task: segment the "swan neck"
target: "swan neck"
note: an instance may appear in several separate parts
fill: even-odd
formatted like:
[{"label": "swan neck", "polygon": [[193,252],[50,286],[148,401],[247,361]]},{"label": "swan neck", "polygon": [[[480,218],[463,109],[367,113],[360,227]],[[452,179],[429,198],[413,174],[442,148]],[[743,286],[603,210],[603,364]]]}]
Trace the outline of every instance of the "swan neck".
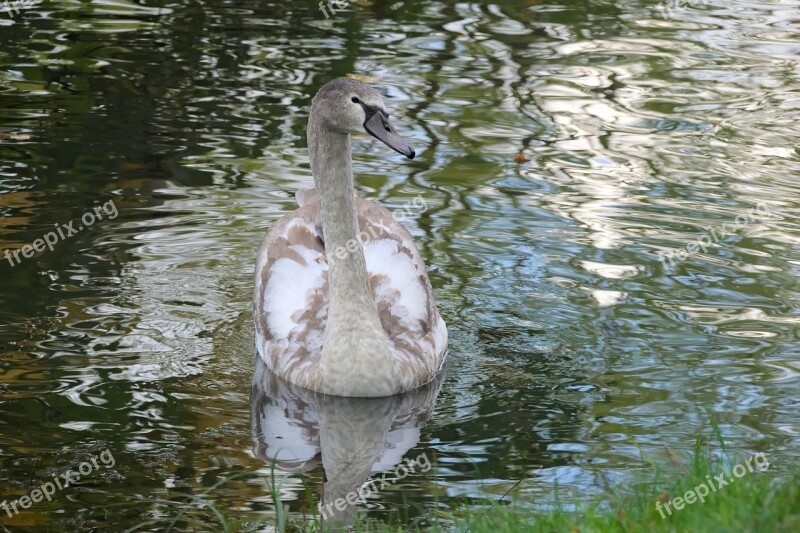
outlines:
[{"label": "swan neck", "polygon": [[362,242],[358,237],[359,233],[351,158],[350,135],[326,126],[312,111],[308,131],[310,157],[319,207],[326,254],[329,267],[329,304],[326,331],[321,360],[324,393],[348,396],[383,396],[397,392],[386,336],[381,325],[370,284]]},{"label": "swan neck", "polygon": [[356,236],[358,232],[354,194],[354,183],[352,169],[350,139],[349,135],[328,130],[312,120],[309,125],[309,144],[311,167],[321,215],[326,249],[329,256],[338,246],[346,246],[348,241]]}]

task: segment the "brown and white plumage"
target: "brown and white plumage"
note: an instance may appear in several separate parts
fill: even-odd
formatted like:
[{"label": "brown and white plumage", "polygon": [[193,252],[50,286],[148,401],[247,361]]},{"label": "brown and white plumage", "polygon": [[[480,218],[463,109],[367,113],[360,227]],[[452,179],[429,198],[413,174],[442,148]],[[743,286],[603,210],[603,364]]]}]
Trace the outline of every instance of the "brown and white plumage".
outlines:
[{"label": "brown and white plumage", "polygon": [[268,367],[282,378],[314,391],[343,396],[386,396],[413,389],[430,381],[442,366],[447,344],[447,329],[438,312],[426,268],[407,230],[386,209],[354,196],[349,133],[368,132],[396,150],[413,158],[414,152],[400,138],[388,122],[388,115],[377,92],[360,82],[344,79],[328,83],[315,97],[309,124],[309,144],[316,189],[297,193],[300,208],[275,222],[260,247],[257,261],[254,294],[257,350]]}]

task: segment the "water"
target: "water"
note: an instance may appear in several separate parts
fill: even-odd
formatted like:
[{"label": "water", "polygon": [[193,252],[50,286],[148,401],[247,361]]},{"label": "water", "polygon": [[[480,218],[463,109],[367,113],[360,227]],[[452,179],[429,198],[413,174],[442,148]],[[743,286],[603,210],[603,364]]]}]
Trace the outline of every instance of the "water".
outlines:
[{"label": "water", "polygon": [[[421,194],[429,207],[405,220],[424,256],[451,339],[448,369],[432,411],[407,427],[394,455],[430,457],[433,467],[385,488],[359,507],[374,518],[423,523],[434,511],[506,496],[525,505],[547,505],[556,495],[587,499],[607,486],[648,478],[646,462],[665,463],[711,433],[711,413],[734,454],[767,453],[776,476],[800,457],[798,326],[800,319],[798,192],[800,113],[800,11],[791,1],[682,3],[669,14],[646,2],[360,2],[326,20],[314,2],[233,1],[207,2],[47,0],[12,17],[0,14],[0,254],[26,246],[111,200],[118,211],[14,267],[0,255],[0,481],[9,502],[108,449],[115,467],[100,465],[78,483],[0,523],[29,530],[164,529],[194,496],[219,508],[229,520],[251,524],[275,517],[263,438],[254,430],[264,399],[251,390],[255,354],[251,311],[252,273],[257,245],[271,222],[294,206],[293,192],[311,184],[304,130],[311,97],[326,80],[349,73],[375,78],[400,129],[420,155],[412,162],[367,139],[354,143],[358,193],[396,210]],[[322,467],[314,460],[304,469],[278,468],[281,502],[294,521],[306,519],[323,491]],[[195,507],[176,523],[176,530],[217,530],[215,514]]]}]

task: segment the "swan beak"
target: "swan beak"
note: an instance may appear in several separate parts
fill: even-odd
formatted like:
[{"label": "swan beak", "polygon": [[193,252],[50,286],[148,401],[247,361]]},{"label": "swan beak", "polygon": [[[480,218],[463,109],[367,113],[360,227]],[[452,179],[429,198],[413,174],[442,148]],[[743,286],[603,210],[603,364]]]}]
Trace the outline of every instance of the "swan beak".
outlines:
[{"label": "swan beak", "polygon": [[370,117],[368,112],[368,115],[364,125],[365,130],[371,135],[385,144],[397,152],[404,155],[410,159],[415,158],[415,152],[399,135],[389,121],[388,116],[382,110],[374,109]]}]

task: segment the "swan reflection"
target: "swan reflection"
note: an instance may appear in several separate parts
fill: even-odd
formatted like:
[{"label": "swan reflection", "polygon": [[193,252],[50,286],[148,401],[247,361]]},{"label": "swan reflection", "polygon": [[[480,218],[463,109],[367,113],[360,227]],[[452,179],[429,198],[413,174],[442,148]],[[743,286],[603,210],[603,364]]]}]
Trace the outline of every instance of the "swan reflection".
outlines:
[{"label": "swan reflection", "polygon": [[404,394],[380,398],[350,398],[325,395],[301,388],[276,376],[258,357],[251,393],[251,431],[254,455],[285,471],[300,473],[309,471],[321,464],[324,472],[322,493],[316,511],[327,529],[346,527],[353,524],[356,508],[393,483],[409,475],[427,472],[433,468],[429,457],[425,452],[403,459],[404,455],[419,443],[421,430],[431,419],[444,374],[440,372],[431,383]]}]

